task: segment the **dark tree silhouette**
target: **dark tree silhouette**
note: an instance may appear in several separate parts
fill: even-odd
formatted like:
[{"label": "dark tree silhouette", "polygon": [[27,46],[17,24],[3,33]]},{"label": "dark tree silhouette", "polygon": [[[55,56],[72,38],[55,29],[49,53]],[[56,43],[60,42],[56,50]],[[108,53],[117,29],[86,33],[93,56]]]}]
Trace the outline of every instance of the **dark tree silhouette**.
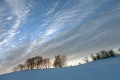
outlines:
[{"label": "dark tree silhouette", "polygon": [[36,56],[35,59],[35,61],[37,69],[41,69],[42,68],[43,58],[40,56]]},{"label": "dark tree silhouette", "polygon": [[83,59],[84,62],[88,63],[89,61],[87,56],[86,55]]},{"label": "dark tree silhouette", "polygon": [[99,53],[96,53],[97,60],[98,59],[100,59],[100,57]]},{"label": "dark tree silhouette", "polygon": [[57,68],[61,68],[66,65],[66,62],[67,58],[64,54],[63,56],[59,55],[57,56],[55,56],[55,60],[53,64],[54,67]]},{"label": "dark tree silhouette", "polygon": [[49,68],[50,66],[50,59],[49,58],[45,58],[44,60],[43,58],[43,64],[42,62],[43,68]]},{"label": "dark tree silhouette", "polygon": [[109,56],[109,55],[108,51],[102,50],[101,52],[102,58],[108,58]]},{"label": "dark tree silhouette", "polygon": [[90,56],[93,61],[97,60],[97,58],[98,57],[94,56],[94,54],[90,54]]},{"label": "dark tree silhouette", "polygon": [[27,59],[25,63],[27,68],[25,69],[34,69],[34,58],[30,58],[28,59]]},{"label": "dark tree silhouette", "polygon": [[112,49],[111,51],[110,49],[109,54],[111,57],[115,57],[115,53]]},{"label": "dark tree silhouette", "polygon": [[100,52],[96,53],[96,55],[97,59],[101,59],[104,58],[103,54],[104,55],[102,52]]},{"label": "dark tree silhouette", "polygon": [[23,64],[19,64],[18,67],[19,70],[24,70],[24,65]]}]

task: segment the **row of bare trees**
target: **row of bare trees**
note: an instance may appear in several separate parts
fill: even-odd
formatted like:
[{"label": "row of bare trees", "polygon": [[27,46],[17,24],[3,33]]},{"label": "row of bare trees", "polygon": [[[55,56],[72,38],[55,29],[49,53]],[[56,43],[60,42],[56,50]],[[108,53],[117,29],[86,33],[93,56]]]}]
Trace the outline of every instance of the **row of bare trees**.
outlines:
[{"label": "row of bare trees", "polygon": [[[94,61],[100,59],[108,58],[111,57],[115,57],[115,52],[112,50],[104,51],[106,50],[101,50],[101,51],[95,54],[90,54],[91,59]],[[83,59],[84,62],[88,63],[89,61],[88,57],[86,55]]]},{"label": "row of bare trees", "polygon": [[115,52],[113,50],[109,50],[107,51],[103,50],[101,51],[97,53],[96,52],[96,56],[93,54],[90,55],[90,56],[92,59],[94,61],[98,59],[102,59],[111,57],[115,57]]},{"label": "row of bare trees", "polygon": [[14,67],[14,71],[25,70],[37,69],[48,68],[50,67],[51,63],[49,58],[45,58],[44,60],[41,56],[35,56],[37,57],[33,57],[26,60],[24,64],[19,64],[18,66]]},{"label": "row of bare trees", "polygon": [[[14,70],[12,71],[28,70],[37,69],[41,69],[50,68],[50,66],[52,66],[50,59],[48,58],[43,59],[41,56],[35,56],[37,57],[33,57],[26,60],[24,64],[20,64],[12,69]],[[56,55],[53,63],[53,67],[58,68],[60,68],[66,65],[67,61],[66,63],[67,57],[64,55],[62,56],[60,55],[57,56]]]},{"label": "row of bare trees", "polygon": [[[53,64],[51,62],[49,58],[46,58],[44,59],[40,56],[33,57],[26,60],[24,64],[19,64],[18,66],[14,67],[14,69],[12,70],[17,71],[24,70],[39,69],[50,68],[52,66],[56,68],[61,68],[65,66],[66,66],[67,61],[67,57],[64,55],[59,55],[55,56],[55,58]],[[110,57],[115,57],[115,52],[113,50],[109,50],[107,51],[103,50],[95,54],[90,54],[90,56],[93,61],[100,59],[102,59]],[[86,55],[83,59],[84,62],[88,63],[89,61],[88,57]],[[120,47],[119,50],[117,51],[120,51]],[[81,63],[78,64],[81,65]]]}]

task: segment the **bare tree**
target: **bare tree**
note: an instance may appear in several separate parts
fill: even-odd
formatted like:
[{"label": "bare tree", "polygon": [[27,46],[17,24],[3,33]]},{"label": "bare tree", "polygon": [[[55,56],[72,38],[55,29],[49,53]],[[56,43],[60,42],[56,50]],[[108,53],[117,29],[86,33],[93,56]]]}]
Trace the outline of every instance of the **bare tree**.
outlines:
[{"label": "bare tree", "polygon": [[115,53],[112,49],[111,51],[110,49],[109,54],[111,57],[115,57]]},{"label": "bare tree", "polygon": [[96,56],[93,55],[95,54],[90,54],[90,56],[93,61],[97,60]]},{"label": "bare tree", "polygon": [[50,59],[49,58],[45,58],[44,60],[43,58],[43,68],[49,68],[50,66]]},{"label": "bare tree", "polygon": [[51,64],[50,60],[51,59],[47,58],[47,68],[50,68]]},{"label": "bare tree", "polygon": [[83,59],[84,62],[88,63],[89,61],[87,56],[86,55]]},{"label": "bare tree", "polygon": [[23,64],[19,64],[18,67],[19,70],[24,70],[24,65]]},{"label": "bare tree", "polygon": [[34,69],[34,58],[30,58],[28,59],[27,59],[25,63],[28,70],[29,69]]},{"label": "bare tree", "polygon": [[55,60],[53,66],[56,68],[61,68],[66,65],[66,62],[67,58],[64,54],[63,56],[59,55],[57,56],[55,56]]},{"label": "bare tree", "polygon": [[35,65],[37,69],[43,68],[42,67],[43,58],[40,56],[36,56],[35,59]]},{"label": "bare tree", "polygon": [[108,58],[109,56],[109,55],[108,51],[103,50],[102,49],[101,54],[103,58]]},{"label": "bare tree", "polygon": [[96,53],[96,58],[99,59],[100,59],[100,57],[99,53]]},{"label": "bare tree", "polygon": [[96,55],[97,59],[101,59],[104,58],[104,54],[101,52],[100,52],[96,53]]}]

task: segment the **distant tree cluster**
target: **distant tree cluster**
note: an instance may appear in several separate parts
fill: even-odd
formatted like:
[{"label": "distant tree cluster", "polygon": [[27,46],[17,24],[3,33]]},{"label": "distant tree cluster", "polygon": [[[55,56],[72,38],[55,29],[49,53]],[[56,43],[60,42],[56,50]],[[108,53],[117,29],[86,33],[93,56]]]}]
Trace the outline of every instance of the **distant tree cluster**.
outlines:
[{"label": "distant tree cluster", "polygon": [[[111,57],[115,57],[115,52],[112,50],[104,51],[106,50],[101,50],[101,51],[95,54],[90,54],[91,59],[94,61],[99,60],[97,59],[102,59]],[[89,62],[89,60],[87,56],[86,55],[83,59],[84,62],[87,63]],[[117,50],[120,51],[120,48]]]},{"label": "distant tree cluster", "polygon": [[56,68],[60,68],[64,66],[65,64],[66,66],[66,62],[67,58],[64,54],[63,56],[59,55],[57,56],[55,56],[55,60],[53,64],[54,67]]},{"label": "distant tree cluster", "polygon": [[[56,56],[55,56],[53,64],[51,64],[51,62],[49,58],[44,58],[40,56],[38,56],[30,58],[27,59],[24,64],[20,64],[17,66],[13,68],[13,71],[27,70],[38,69],[46,69],[51,67],[49,66],[53,66],[55,68],[61,68],[65,66],[66,66],[67,61],[67,57],[64,55],[58,55]],[[94,61],[99,60],[97,59],[102,59],[111,57],[115,57],[115,52],[112,50],[104,51],[106,50],[101,50],[101,51],[95,54],[90,54],[91,59]],[[83,59],[84,62],[88,63],[89,61],[88,57],[86,55]],[[120,48],[117,50],[120,51]],[[81,63],[78,64],[81,65]]]},{"label": "distant tree cluster", "polygon": [[[43,57],[39,56],[35,56],[37,57],[33,57],[26,60],[24,64],[19,64],[18,66],[14,67],[13,71],[27,70],[38,69],[44,69],[45,67],[45,69],[50,67],[52,65],[50,59],[48,58],[43,59]],[[66,63],[67,58],[64,54],[63,56],[59,55],[57,56],[55,56],[55,60],[53,64],[53,67],[58,68],[62,68]]]},{"label": "distant tree cluster", "polygon": [[103,50],[97,53],[95,54],[97,55],[91,54],[90,55],[91,59],[94,61],[100,59],[108,58],[111,57],[115,57],[115,52],[113,50],[109,50],[107,51]]}]

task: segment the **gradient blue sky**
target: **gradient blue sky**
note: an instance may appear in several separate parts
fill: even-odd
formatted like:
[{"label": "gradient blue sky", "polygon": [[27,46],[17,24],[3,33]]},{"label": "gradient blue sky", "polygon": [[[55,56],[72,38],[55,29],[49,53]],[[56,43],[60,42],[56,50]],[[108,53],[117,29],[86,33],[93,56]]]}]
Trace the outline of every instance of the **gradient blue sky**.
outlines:
[{"label": "gradient blue sky", "polygon": [[0,74],[5,73],[10,71],[13,66],[23,62],[24,61],[28,58],[34,56],[39,55],[53,59],[55,55],[66,55],[68,59],[68,63],[71,64],[75,62],[79,62],[81,57],[93,53],[95,53],[101,50],[115,49],[119,47],[120,47],[120,0],[0,0]]}]

